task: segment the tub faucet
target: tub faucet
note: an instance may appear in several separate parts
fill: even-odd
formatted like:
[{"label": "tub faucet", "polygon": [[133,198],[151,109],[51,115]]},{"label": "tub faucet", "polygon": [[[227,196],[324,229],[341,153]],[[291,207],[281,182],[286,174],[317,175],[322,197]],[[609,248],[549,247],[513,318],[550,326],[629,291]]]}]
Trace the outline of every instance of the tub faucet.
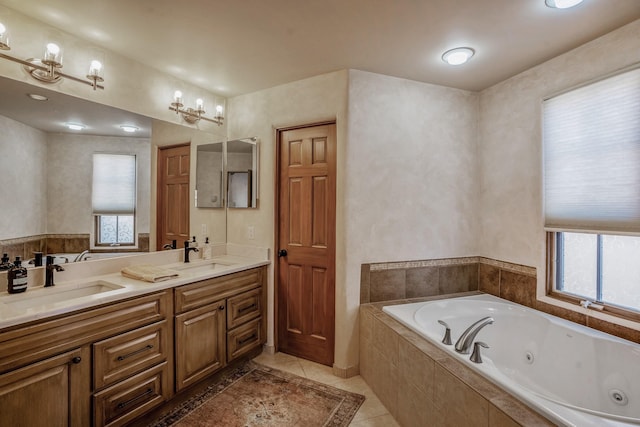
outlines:
[{"label": "tub faucet", "polygon": [[82,252],[74,258],[73,262],[78,262],[83,260],[89,252],[89,250],[85,250]]},{"label": "tub faucet", "polygon": [[194,247],[189,247],[190,242],[188,240],[184,242],[184,263],[188,263],[190,262],[189,257],[190,251],[198,252],[198,248]]},{"label": "tub faucet", "polygon": [[54,271],[64,271],[64,268],[54,263],[54,256],[46,256],[45,279],[45,287],[49,287],[54,286]]},{"label": "tub faucet", "polygon": [[474,323],[470,327],[466,329],[457,341],[455,345],[455,350],[462,354],[469,354],[474,340],[479,331],[486,326],[495,322],[492,317],[486,317]]}]

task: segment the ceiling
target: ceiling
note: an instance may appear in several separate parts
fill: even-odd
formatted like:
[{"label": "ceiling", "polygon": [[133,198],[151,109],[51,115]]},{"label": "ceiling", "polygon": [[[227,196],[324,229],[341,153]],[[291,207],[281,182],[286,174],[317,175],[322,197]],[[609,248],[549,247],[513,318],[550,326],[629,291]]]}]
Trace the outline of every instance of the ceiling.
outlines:
[{"label": "ceiling", "polygon": [[[6,6],[140,62],[223,96],[230,97],[341,69],[356,69],[475,91],[479,91],[531,67],[640,18],[640,0],[586,0],[575,8],[561,10],[546,7],[544,0],[159,0],[48,0],[44,1],[0,0]],[[440,57],[444,51],[459,46],[469,46],[476,50],[476,56],[466,65],[454,67],[444,64]]]}]

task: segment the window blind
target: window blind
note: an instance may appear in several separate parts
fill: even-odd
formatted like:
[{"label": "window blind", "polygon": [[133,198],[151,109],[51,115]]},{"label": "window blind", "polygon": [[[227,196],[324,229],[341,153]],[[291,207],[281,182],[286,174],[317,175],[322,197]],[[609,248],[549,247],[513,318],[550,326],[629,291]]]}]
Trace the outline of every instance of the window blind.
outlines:
[{"label": "window blind", "polygon": [[136,199],[136,155],[94,153],[93,158],[93,187],[92,198],[93,214],[98,215],[117,215],[134,214]]},{"label": "window blind", "polygon": [[545,229],[550,230],[580,230],[600,232],[614,231],[623,232],[640,232],[640,68],[636,68],[556,96],[543,102],[543,121]]}]

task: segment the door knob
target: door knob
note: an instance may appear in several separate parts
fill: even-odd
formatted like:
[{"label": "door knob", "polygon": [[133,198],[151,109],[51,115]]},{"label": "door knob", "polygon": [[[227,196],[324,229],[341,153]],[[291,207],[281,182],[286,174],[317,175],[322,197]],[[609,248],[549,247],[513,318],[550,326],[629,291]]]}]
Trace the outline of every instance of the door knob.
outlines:
[{"label": "door knob", "polygon": [[279,249],[278,256],[280,257],[284,257],[288,255],[288,253],[286,249],[281,249],[280,251]]}]

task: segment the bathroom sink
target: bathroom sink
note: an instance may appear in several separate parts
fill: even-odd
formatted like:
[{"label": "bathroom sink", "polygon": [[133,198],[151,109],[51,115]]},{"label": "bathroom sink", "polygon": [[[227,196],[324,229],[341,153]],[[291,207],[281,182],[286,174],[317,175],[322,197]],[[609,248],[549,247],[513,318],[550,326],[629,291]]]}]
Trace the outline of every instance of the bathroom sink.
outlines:
[{"label": "bathroom sink", "polygon": [[188,273],[199,274],[203,274],[220,270],[226,268],[230,266],[230,264],[226,264],[215,262],[210,262],[204,263],[198,262],[200,263],[186,263],[175,269]]},{"label": "bathroom sink", "polygon": [[1,299],[6,306],[19,309],[25,309],[70,300],[87,296],[99,294],[124,288],[122,286],[103,281],[94,281],[75,287],[56,286],[48,288],[42,288],[35,290],[28,290],[22,294],[8,296]]}]

